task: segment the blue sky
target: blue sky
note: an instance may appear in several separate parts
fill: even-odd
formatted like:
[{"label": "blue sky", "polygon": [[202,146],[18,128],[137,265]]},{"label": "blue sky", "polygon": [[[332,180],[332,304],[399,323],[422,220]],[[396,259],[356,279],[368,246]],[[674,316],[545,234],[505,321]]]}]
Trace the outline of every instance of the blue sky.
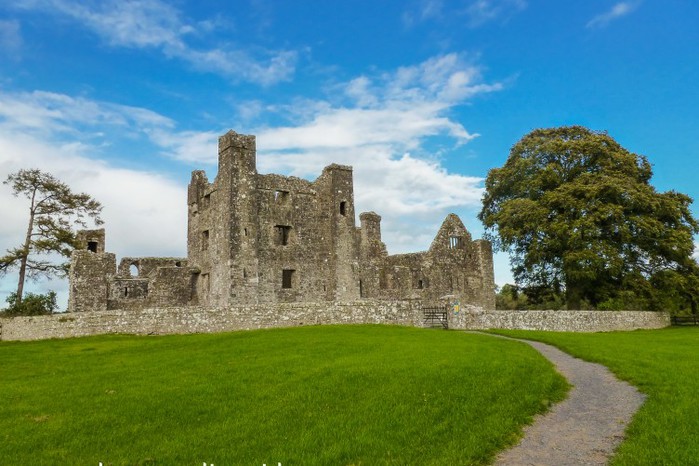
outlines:
[{"label": "blue sky", "polygon": [[[647,156],[654,166],[653,184],[661,191],[673,189],[699,199],[699,117],[699,3],[679,0],[659,1],[644,0],[567,2],[526,0],[295,1],[24,0],[0,3],[0,178],[20,168],[36,167],[52,172],[78,190],[88,192],[104,204],[108,249],[120,256],[186,256],[186,185],[193,169],[205,169],[212,180],[216,170],[216,138],[228,130],[257,135],[259,172],[283,173],[314,179],[329,162],[354,165],[357,211],[373,210],[382,215],[383,236],[390,253],[425,250],[448,212],[458,213],[476,238],[483,233],[477,217],[484,178],[489,169],[503,165],[511,146],[533,128],[578,124],[607,132],[629,150]],[[25,207],[4,188],[0,192],[0,249],[19,244],[25,227]],[[496,282],[511,281],[506,255],[496,257]],[[58,289],[65,300],[65,281],[36,284],[38,290]],[[13,289],[13,281],[0,281],[0,300]]]}]

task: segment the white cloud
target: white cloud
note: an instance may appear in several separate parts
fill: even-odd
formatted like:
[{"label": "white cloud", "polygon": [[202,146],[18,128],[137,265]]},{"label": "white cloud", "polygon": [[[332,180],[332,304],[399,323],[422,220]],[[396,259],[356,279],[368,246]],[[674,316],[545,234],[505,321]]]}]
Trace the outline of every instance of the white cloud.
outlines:
[{"label": "white cloud", "polygon": [[512,15],[526,8],[527,4],[524,0],[477,0],[470,3],[465,10],[467,16],[471,27],[477,27],[488,22],[501,18],[507,19]]},{"label": "white cloud", "polygon": [[259,137],[263,142],[263,147],[269,150],[303,148],[340,148],[366,146],[380,144],[397,144],[409,148],[417,147],[420,138],[437,135],[446,132],[463,143],[475,137],[459,124],[439,115],[434,105],[424,104],[410,109],[404,108],[363,109],[359,108],[337,108],[326,114],[319,115],[305,126],[267,129],[259,133]]},{"label": "white cloud", "polygon": [[[186,187],[157,173],[116,167],[100,159],[100,154],[120,138],[133,139],[145,136],[154,146],[154,152],[166,150],[171,157],[187,160],[193,154],[204,155],[202,149],[212,153],[214,163],[216,149],[211,144],[211,133],[179,132],[174,129],[175,123],[170,119],[150,110],[41,91],[11,93],[0,91],[0,181],[21,168],[37,168],[51,173],[77,191],[88,193],[104,205],[103,217],[107,231],[107,249],[119,256],[186,256]],[[0,251],[19,245],[26,225],[25,200],[12,198],[8,187],[0,185]],[[61,305],[65,306],[68,285],[64,281],[40,282],[28,288],[44,292],[50,289],[58,289]],[[12,275],[0,281],[0,304],[14,287]]]},{"label": "white cloud", "polygon": [[290,79],[295,70],[297,55],[295,51],[282,50],[274,51],[259,51],[255,57],[250,51],[224,45],[207,49],[199,49],[189,45],[188,36],[208,32],[213,22],[188,23],[176,8],[159,0],[116,0],[94,1],[56,0],[20,0],[15,6],[19,8],[42,11],[71,18],[101,37],[110,45],[116,47],[145,48],[159,49],[166,57],[184,60],[200,71],[217,73],[235,80],[244,80],[266,85]]},{"label": "white cloud", "polygon": [[3,56],[16,58],[22,46],[23,42],[21,34],[19,21],[14,20],[0,20],[0,56]]},{"label": "white cloud", "polygon": [[217,150],[218,138],[221,132],[215,132],[211,131],[207,132],[185,131],[177,133],[160,129],[155,129],[148,132],[151,140],[164,149],[163,154],[181,161],[203,163],[209,165],[213,165],[217,163],[218,154]]},{"label": "white cloud", "polygon": [[[482,84],[479,68],[466,62],[463,56],[456,54],[449,54],[432,58],[416,66],[402,67],[393,72],[383,73],[375,77],[362,76],[337,86],[337,94],[347,97],[335,103],[327,101],[302,103],[303,108],[311,112],[298,113],[299,120],[286,127],[263,128],[257,132],[261,145],[265,150],[325,148],[352,148],[376,145],[390,145],[394,149],[394,154],[401,155],[405,150],[417,148],[426,137],[445,135],[451,138],[458,144],[467,142],[478,135],[469,132],[459,123],[449,118],[447,111],[478,94],[501,90],[502,84]],[[292,105],[298,110],[299,102]]]},{"label": "white cloud", "polygon": [[456,53],[432,58],[420,64],[370,76],[361,76],[335,87],[332,101],[305,102],[301,111],[297,102],[293,105],[297,111],[291,125],[263,128],[256,130],[260,172],[288,173],[309,179],[317,176],[323,167],[333,162],[354,166],[355,198],[358,212],[373,210],[382,215],[384,237],[392,252],[405,252],[427,247],[445,215],[453,210],[478,208],[482,194],[482,178],[448,172],[426,146],[429,140],[439,139],[441,145],[454,149],[478,136],[449,117],[449,111],[478,94],[500,90],[502,85],[482,83],[479,68]]},{"label": "white cloud", "polygon": [[154,126],[173,127],[173,122],[169,119],[147,109],[99,102],[80,97],[73,97],[62,94],[40,91],[11,93],[0,91],[0,122],[6,127],[30,131],[38,131],[43,133],[74,132],[84,126],[98,127],[103,125],[127,127],[131,125],[135,127],[145,127]]},{"label": "white cloud", "polygon": [[445,3],[440,0],[419,0],[411,8],[403,14],[403,21],[407,28],[426,21],[443,21],[450,19],[464,20],[469,27],[475,28],[489,22],[498,20],[505,21],[515,14],[525,9],[527,5],[526,0],[464,0],[457,2],[451,2],[447,5],[452,8],[445,12]]},{"label": "white cloud", "polygon": [[77,147],[94,146],[111,143],[120,137],[128,139],[137,139],[143,136],[166,156],[187,162],[192,161],[209,164],[216,164],[216,132],[176,131],[174,120],[147,109],[91,100],[83,97],[74,97],[63,94],[39,91],[13,93],[0,91],[0,128],[7,133],[23,134],[57,141]]},{"label": "white cloud", "polygon": [[[353,165],[355,176],[355,199],[358,212],[374,210],[383,217],[383,237],[392,253],[427,249],[446,213],[457,211],[476,213],[482,193],[482,178],[447,172],[438,156],[440,150],[456,151],[476,135],[450,117],[450,111],[478,94],[500,90],[502,85],[483,83],[479,68],[460,55],[449,54],[387,72],[361,76],[332,88],[329,100],[297,100],[288,105],[269,106],[257,100],[251,117],[273,111],[290,120],[290,124],[256,129],[258,145],[258,166],[261,173],[271,172],[314,178],[330,163]],[[88,192],[104,204],[108,249],[119,255],[186,255],[186,187],[155,173],[120,168],[99,159],[106,146],[112,153],[121,138],[146,139],[154,149],[176,159],[202,164],[214,164],[217,157],[216,139],[225,129],[200,132],[178,130],[174,120],[147,109],[41,91],[12,93],[0,91],[0,174],[2,178],[20,168],[35,167],[49,171],[79,191]],[[13,201],[0,203],[0,216],[7,220],[0,229],[0,244],[5,248],[16,244],[25,222],[23,210]],[[12,290],[2,281],[1,290]],[[5,199],[9,192],[0,193]]]},{"label": "white cloud", "polygon": [[596,16],[589,21],[586,26],[588,28],[599,28],[607,26],[612,21],[632,13],[638,6],[640,2],[636,1],[625,1],[616,3],[609,11]]},{"label": "white cloud", "polygon": [[403,13],[403,21],[406,26],[410,27],[417,23],[442,18],[444,5],[442,0],[421,0],[410,10]]},{"label": "white cloud", "polygon": [[[23,168],[37,168],[49,172],[69,185],[75,191],[88,193],[103,204],[104,208],[102,216],[107,230],[107,250],[117,253],[117,257],[146,255],[153,256],[186,256],[186,188],[155,173],[118,168],[91,157],[87,146],[46,140],[0,127],[0,179],[5,180],[8,174]],[[8,186],[0,185],[0,216],[3,220],[0,230],[0,244],[3,250],[20,245],[27,222],[26,200],[12,197]],[[62,306],[65,305],[67,285],[64,281],[55,281],[49,284],[44,283],[39,286],[38,290],[57,289],[60,293]],[[12,291],[17,276],[11,275],[0,282],[0,295]]]}]

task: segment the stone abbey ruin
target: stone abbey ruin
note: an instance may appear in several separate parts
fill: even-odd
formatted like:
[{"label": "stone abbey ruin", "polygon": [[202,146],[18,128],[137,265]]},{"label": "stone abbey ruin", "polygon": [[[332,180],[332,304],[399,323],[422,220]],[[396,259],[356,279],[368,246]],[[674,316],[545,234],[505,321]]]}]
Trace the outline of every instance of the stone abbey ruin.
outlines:
[{"label": "stone abbey ruin", "polygon": [[456,215],[447,215],[428,251],[409,254],[389,255],[381,238],[380,216],[373,212],[360,213],[360,228],[355,225],[352,167],[332,164],[314,181],[256,172],[256,138],[231,131],[219,138],[218,174],[212,183],[203,171],[194,171],[188,189],[188,234],[186,258],[124,257],[117,266],[115,254],[105,251],[105,229],[79,231],[82,249],[74,251],[71,261],[69,312],[200,307],[225,309],[237,306],[285,303],[343,303],[367,300],[393,301],[406,300],[436,301],[446,296],[481,309],[494,309],[495,302],[492,252],[489,241],[474,240]]}]

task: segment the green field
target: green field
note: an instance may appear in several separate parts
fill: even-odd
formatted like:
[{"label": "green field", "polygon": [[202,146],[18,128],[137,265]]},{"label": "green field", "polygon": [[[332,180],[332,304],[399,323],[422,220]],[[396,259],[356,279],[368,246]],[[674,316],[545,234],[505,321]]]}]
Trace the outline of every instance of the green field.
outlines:
[{"label": "green field", "polygon": [[660,330],[585,334],[546,332],[502,331],[496,332],[511,336],[536,340],[552,344],[572,355],[607,366],[620,378],[633,384],[649,397],[634,418],[627,431],[627,438],[620,447],[613,461],[614,465],[699,465],[699,327],[672,328]]},{"label": "green field", "polygon": [[522,425],[564,395],[568,385],[539,354],[527,345],[480,335],[390,326],[324,326],[220,334],[152,337],[106,336],[34,342],[0,342],[0,464],[69,464],[73,465],[126,464],[189,465],[268,465],[483,464],[492,460],[496,452],[517,440]]}]

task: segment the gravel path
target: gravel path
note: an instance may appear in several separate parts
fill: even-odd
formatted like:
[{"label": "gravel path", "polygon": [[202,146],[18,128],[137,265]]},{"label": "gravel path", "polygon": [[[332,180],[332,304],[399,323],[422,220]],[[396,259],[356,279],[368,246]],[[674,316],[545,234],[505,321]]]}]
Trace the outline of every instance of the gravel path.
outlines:
[{"label": "gravel path", "polygon": [[532,346],[553,363],[561,374],[573,385],[567,399],[556,405],[547,414],[536,417],[533,424],[525,428],[523,440],[516,446],[499,455],[495,464],[503,466],[516,465],[605,465],[622,440],[626,426],[646,398],[636,388],[625,382],[619,380],[604,366],[576,359],[552,346],[532,341],[520,340]]}]

